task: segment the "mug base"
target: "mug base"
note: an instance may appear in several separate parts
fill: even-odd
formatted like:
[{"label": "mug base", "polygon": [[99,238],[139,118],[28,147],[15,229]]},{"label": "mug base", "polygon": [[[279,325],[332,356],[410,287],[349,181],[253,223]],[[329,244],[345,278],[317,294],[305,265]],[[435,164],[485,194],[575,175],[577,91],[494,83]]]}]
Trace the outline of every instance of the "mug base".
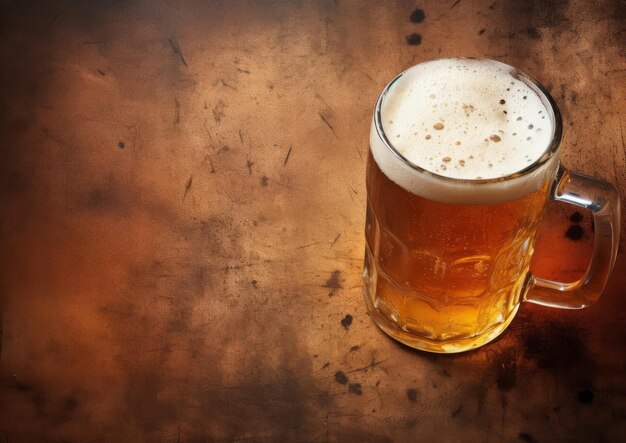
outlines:
[{"label": "mug base", "polygon": [[443,340],[435,340],[415,335],[403,330],[397,325],[381,314],[374,306],[366,285],[364,285],[363,292],[368,311],[375,324],[390,337],[403,344],[416,349],[429,352],[447,354],[464,352],[472,350],[482,346],[492,341],[500,335],[509,325],[515,316],[519,308],[519,304],[512,310],[504,321],[495,325],[480,335],[474,337]]}]

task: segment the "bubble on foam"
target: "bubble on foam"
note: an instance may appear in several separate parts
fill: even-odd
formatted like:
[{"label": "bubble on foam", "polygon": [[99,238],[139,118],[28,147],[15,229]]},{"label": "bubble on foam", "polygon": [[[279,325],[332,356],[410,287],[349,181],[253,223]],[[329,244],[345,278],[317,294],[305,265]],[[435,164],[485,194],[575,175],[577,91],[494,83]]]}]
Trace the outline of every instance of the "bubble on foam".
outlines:
[{"label": "bubble on foam", "polygon": [[[382,105],[383,129],[396,150],[412,163],[435,174],[456,179],[475,180],[495,179],[511,175],[527,167],[543,155],[551,141],[554,131],[553,118],[545,119],[545,114],[551,116],[539,95],[517,76],[514,68],[495,61],[469,59],[442,59],[418,65],[406,71],[390,88]],[[392,180],[413,192],[423,194],[433,183],[422,183],[424,178],[396,158],[387,158],[387,148],[379,142],[373,130],[371,140],[374,157],[381,168]],[[516,191],[530,193],[538,187],[536,178],[525,178],[516,182],[526,182]],[[492,195],[477,200],[491,202],[495,198],[508,199],[500,190],[513,186],[511,182]],[[438,199],[463,202],[456,197],[434,192]],[[553,171],[557,164],[555,160],[549,163]],[[408,177],[409,170],[414,177]]]}]

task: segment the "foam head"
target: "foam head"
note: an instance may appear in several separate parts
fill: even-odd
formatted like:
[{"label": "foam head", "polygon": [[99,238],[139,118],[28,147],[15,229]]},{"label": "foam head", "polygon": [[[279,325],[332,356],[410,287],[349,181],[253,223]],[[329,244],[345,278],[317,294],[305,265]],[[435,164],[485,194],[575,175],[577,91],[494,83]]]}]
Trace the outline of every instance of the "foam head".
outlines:
[{"label": "foam head", "polygon": [[[511,66],[491,60],[465,59],[442,59],[420,64],[406,71],[390,87],[381,104],[381,124],[388,141],[400,155],[429,174],[412,169],[398,159],[390,159],[382,149],[389,150],[380,140],[374,140],[376,131],[372,130],[371,145],[374,158],[388,177],[408,190],[419,195],[434,196],[441,201],[490,203],[507,199],[506,194],[521,196],[531,192],[542,185],[544,181],[532,175],[523,179],[503,180],[537,162],[545,154],[555,135],[555,115],[546,98]],[[474,196],[466,197],[448,195],[451,191],[458,194],[459,190],[471,191]],[[483,184],[486,179],[504,179],[495,187]],[[440,176],[463,180],[465,186],[450,180],[439,182]],[[477,182],[476,187],[466,184],[468,180]]]}]

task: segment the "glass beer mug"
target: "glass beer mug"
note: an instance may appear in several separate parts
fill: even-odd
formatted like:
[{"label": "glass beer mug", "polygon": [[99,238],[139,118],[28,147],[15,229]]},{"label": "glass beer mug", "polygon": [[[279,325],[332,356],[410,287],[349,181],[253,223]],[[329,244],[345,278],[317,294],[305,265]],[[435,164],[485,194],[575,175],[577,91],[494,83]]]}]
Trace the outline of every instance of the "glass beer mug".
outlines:
[{"label": "glass beer mug", "polygon": [[[366,249],[364,271],[364,294],[370,315],[380,328],[395,339],[414,348],[441,353],[461,352],[486,344],[500,334],[514,318],[522,300],[553,307],[577,309],[591,305],[601,295],[615,260],[619,236],[619,197],[613,184],[567,170],[558,162],[562,128],[560,113],[550,95],[531,77],[508,65],[491,60],[452,58],[421,63],[400,74],[385,87],[376,104],[371,131],[367,175]],[[584,277],[570,284],[533,277],[529,270],[537,228],[549,199],[567,202],[592,211],[595,230],[593,257]]]}]

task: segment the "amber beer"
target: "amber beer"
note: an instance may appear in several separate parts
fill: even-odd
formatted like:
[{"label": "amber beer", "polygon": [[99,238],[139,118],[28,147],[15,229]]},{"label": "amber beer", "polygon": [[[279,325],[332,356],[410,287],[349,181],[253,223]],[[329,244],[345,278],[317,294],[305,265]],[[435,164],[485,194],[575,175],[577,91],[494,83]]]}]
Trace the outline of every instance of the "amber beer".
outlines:
[{"label": "amber beer", "polygon": [[528,285],[529,265],[538,225],[545,207],[558,163],[555,155],[549,160],[544,159],[554,134],[554,116],[536,91],[515,75],[512,67],[493,61],[458,59],[446,59],[421,64],[405,72],[389,85],[379,100],[372,130],[367,170],[367,214],[366,218],[365,297],[371,314],[377,324],[395,339],[417,348],[438,352],[457,352],[484,344],[499,334],[513,318]]},{"label": "amber beer", "polygon": [[385,330],[399,340],[414,345],[453,350],[476,337],[483,337],[506,327],[516,313],[528,270],[537,227],[548,196],[546,182],[538,190],[518,199],[504,203],[478,205],[448,204],[414,194],[397,185],[384,174],[370,153],[367,168],[368,202],[366,220],[366,251],[365,278],[373,315]]}]

